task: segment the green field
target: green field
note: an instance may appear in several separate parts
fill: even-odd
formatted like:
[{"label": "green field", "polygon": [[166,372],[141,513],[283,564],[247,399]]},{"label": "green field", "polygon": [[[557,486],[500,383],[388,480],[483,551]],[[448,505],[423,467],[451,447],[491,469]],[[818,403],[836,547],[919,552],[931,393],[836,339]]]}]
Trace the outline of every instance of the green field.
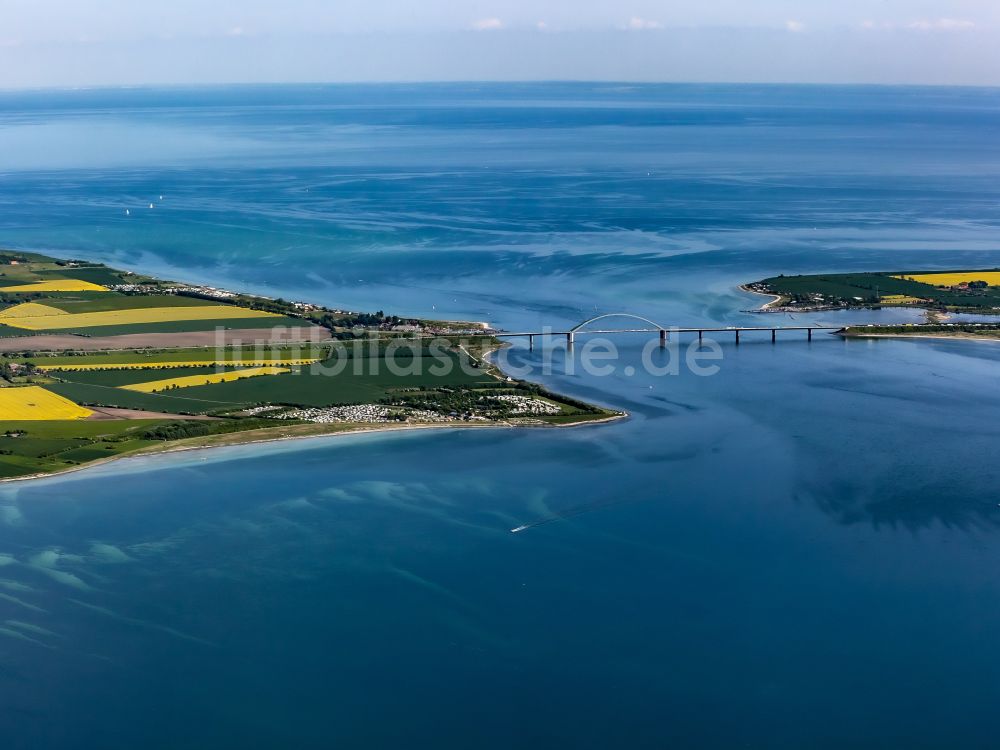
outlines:
[{"label": "green field", "polygon": [[[189,388],[183,390],[185,397],[212,400],[226,400],[252,404],[273,403],[318,407],[322,406],[373,403],[385,398],[391,393],[402,388],[435,388],[458,386],[492,385],[498,381],[483,372],[465,374],[458,365],[459,355],[449,354],[453,372],[445,376],[426,375],[398,375],[388,371],[387,362],[380,360],[377,368],[371,368],[369,362],[364,362],[364,374],[356,375],[351,362],[339,374],[324,374],[319,367],[294,368],[292,373]],[[395,363],[400,367],[408,367],[412,362],[412,357],[398,357]]]},{"label": "green field", "polygon": [[213,331],[220,328],[227,330],[264,330],[276,328],[311,327],[310,322],[300,319],[283,317],[267,318],[256,317],[216,320],[194,320],[92,327],[73,329],[51,329],[39,332],[46,334],[78,334],[90,337],[102,337],[154,333],[176,333],[206,331]]},{"label": "green field", "polygon": [[[212,401],[165,394],[136,392],[114,387],[71,382],[59,382],[44,386],[49,390],[84,406],[104,406],[160,412],[187,414],[204,414],[241,405],[240,401]],[[194,389],[189,388],[179,392],[186,393]]]},{"label": "green field", "polygon": [[[195,361],[213,360],[217,357],[238,363],[260,359],[271,361],[286,358],[317,358],[324,359],[329,356],[330,347],[287,345],[283,346],[264,346],[228,347],[221,349],[206,347],[151,349],[139,351],[106,351],[57,356],[35,355],[27,359],[45,367],[65,365],[88,365],[114,367],[119,364],[167,363],[174,362],[183,363]],[[27,361],[24,357],[16,361]]]},{"label": "green field", "polygon": [[73,278],[104,286],[128,283],[126,274],[104,266],[91,266],[89,267],[63,268],[57,270],[39,271],[38,275],[41,280],[49,280],[57,278]]},{"label": "green field", "polygon": [[63,381],[110,387],[118,387],[166,379],[211,374],[239,369],[235,367],[174,367],[168,368],[117,370],[77,371],[59,371],[51,375]]},{"label": "green field", "polygon": [[123,273],[101,265],[91,265],[77,266],[61,265],[52,259],[40,255],[2,252],[0,256],[0,264],[7,258],[20,256],[29,261],[16,266],[4,264],[0,266],[0,292],[2,287],[37,281],[50,281],[58,279],[76,279],[104,286],[128,283]]},{"label": "green field", "polygon": [[[122,386],[162,379],[215,373],[216,367],[176,367],[145,369],[115,369],[47,372],[47,376],[57,381],[45,386],[50,390],[77,403],[88,406],[106,406],[185,414],[205,414],[247,405],[271,403],[315,407],[379,402],[402,389],[430,389],[456,387],[496,386],[497,380],[482,370],[475,369],[465,372],[459,363],[467,360],[464,354],[449,352],[444,355],[448,373],[437,374],[443,364],[434,359],[415,360],[411,349],[399,348],[390,363],[398,370],[392,373],[383,349],[376,349],[373,356],[343,361],[333,360],[293,368],[291,373],[265,376],[230,382],[188,387],[169,393],[141,393],[123,390]],[[107,363],[111,359],[138,362],[170,357],[180,361],[195,355],[206,356],[205,349],[182,349],[161,353],[112,353],[76,356],[21,358],[16,361],[31,361],[41,365]],[[358,354],[373,354],[367,347],[362,347]],[[323,349],[309,349],[311,353],[321,353]],[[278,349],[274,354],[280,357],[284,350]]]},{"label": "green field", "polygon": [[137,295],[129,296],[112,293],[95,292],[89,299],[78,299],[82,293],[65,293],[66,297],[46,301],[46,305],[57,308],[69,313],[99,312],[170,307],[186,307],[207,306],[215,303],[196,298],[173,295]]},{"label": "green field", "polygon": [[[159,293],[170,283],[128,274],[100,265],[85,265],[11,251],[0,251],[0,303],[6,307],[28,302],[56,308],[70,314],[123,313],[111,319],[52,321],[68,327],[43,330],[46,334],[78,334],[95,337],[151,333],[176,333],[210,331],[218,328],[263,330],[278,327],[307,327],[314,324],[292,313],[297,311],[290,303],[245,295],[239,296],[239,304],[233,304],[235,298],[216,298],[206,289],[190,289],[184,294],[168,294]],[[73,280],[102,285],[134,284],[141,281],[143,291],[129,294],[97,289],[82,291],[39,291],[30,289],[4,292],[12,287],[61,279]],[[228,308],[208,320],[175,321],[169,312],[155,314],[150,322],[144,322],[139,314],[129,315],[128,311],[139,310],[200,307],[223,306]],[[19,329],[14,319],[0,321],[6,326],[0,334],[7,338],[20,329],[21,335],[33,335],[35,328],[42,330],[49,321],[29,323],[26,315],[25,328]],[[254,308],[276,313],[277,317],[261,317]]]},{"label": "green field", "polygon": [[139,438],[142,433],[165,422],[162,420],[116,420],[99,422],[63,421],[39,422],[0,421],[0,478],[8,478],[30,474],[58,471],[101,458],[109,457],[150,445],[155,442]]},{"label": "green field", "polygon": [[[0,323],[0,338],[12,338],[25,336],[26,332],[23,330],[10,327]],[[0,309],[4,308],[0,305]]]}]

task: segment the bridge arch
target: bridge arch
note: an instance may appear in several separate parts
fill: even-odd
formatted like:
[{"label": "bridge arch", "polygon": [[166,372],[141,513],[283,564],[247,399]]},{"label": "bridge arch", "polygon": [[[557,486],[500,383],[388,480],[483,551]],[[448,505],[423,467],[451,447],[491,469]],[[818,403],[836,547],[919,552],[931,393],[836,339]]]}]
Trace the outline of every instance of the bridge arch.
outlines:
[{"label": "bridge arch", "polygon": [[585,326],[603,319],[610,318],[627,318],[640,321],[648,324],[659,330],[666,330],[666,328],[655,322],[647,318],[638,315],[627,313],[608,313],[596,316],[582,322],[570,329],[569,333],[574,333],[582,330]]}]

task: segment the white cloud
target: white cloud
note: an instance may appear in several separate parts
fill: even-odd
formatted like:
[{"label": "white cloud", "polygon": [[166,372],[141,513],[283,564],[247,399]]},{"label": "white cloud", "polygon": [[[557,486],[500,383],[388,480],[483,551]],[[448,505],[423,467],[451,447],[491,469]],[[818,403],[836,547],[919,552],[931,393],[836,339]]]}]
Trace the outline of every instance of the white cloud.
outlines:
[{"label": "white cloud", "polygon": [[976,24],[972,21],[961,19],[941,18],[939,19],[921,19],[908,24],[908,28],[921,31],[960,31],[969,30],[975,28]]},{"label": "white cloud", "polygon": [[541,31],[548,30],[548,24],[545,20],[541,20],[536,23],[536,28]]},{"label": "white cloud", "polygon": [[227,35],[233,37],[240,37],[245,35],[245,29],[241,26],[235,26],[227,31]]},{"label": "white cloud", "polygon": [[858,25],[864,30],[905,30],[925,32],[946,31],[968,31],[976,28],[976,22],[962,19],[940,18],[938,19],[921,19],[905,23],[889,22],[880,22],[868,19],[863,21]]},{"label": "white cloud", "polygon": [[493,31],[503,29],[505,24],[498,18],[493,17],[491,18],[486,18],[475,21],[472,25],[472,29],[479,31]]},{"label": "white cloud", "polygon": [[663,24],[658,21],[645,19],[638,17],[632,17],[625,26],[628,30],[655,30],[663,28]]},{"label": "white cloud", "polygon": [[805,24],[800,21],[794,20],[788,20],[785,22],[785,26],[788,31],[794,33],[799,33],[804,31],[806,27]]}]

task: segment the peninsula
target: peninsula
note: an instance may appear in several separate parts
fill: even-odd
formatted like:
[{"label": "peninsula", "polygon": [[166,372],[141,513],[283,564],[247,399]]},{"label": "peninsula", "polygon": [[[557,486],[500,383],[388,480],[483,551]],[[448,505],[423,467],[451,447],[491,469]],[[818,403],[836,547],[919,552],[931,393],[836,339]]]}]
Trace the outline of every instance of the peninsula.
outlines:
[{"label": "peninsula", "polygon": [[[765,313],[798,313],[890,307],[905,307],[927,311],[928,323],[848,325],[836,333],[847,338],[931,337],[987,341],[1000,339],[1000,269],[975,270],[857,273],[777,276],[742,285],[744,291],[769,296],[770,300],[752,312]],[[998,315],[996,322],[969,321],[947,322],[950,314]]]},{"label": "peninsula", "polygon": [[960,312],[993,314],[1000,313],[1000,269],[981,270],[880,272],[801,275],[781,275],[742,285],[744,291],[771,296],[771,300],[755,312],[803,312],[895,306],[921,308],[941,313]]},{"label": "peninsula", "polygon": [[488,355],[501,344],[484,324],[403,319],[382,313],[360,313],[205,286],[172,282],[81,260],[64,260],[32,253],[0,250],[0,480],[44,476],[127,455],[377,429],[490,426],[566,426],[613,419],[624,415],[550,392],[533,383],[508,378],[489,362]]}]

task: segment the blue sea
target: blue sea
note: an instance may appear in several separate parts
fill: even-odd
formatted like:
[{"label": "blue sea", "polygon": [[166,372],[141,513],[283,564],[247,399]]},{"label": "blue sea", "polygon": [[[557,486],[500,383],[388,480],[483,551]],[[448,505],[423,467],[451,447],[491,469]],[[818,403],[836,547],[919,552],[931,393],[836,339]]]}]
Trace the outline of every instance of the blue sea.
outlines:
[{"label": "blue sea", "polygon": [[[553,389],[629,412],[624,422],[572,429],[441,430],[321,439],[132,459],[42,481],[0,485],[0,745],[11,750],[323,748],[995,748],[1000,697],[1000,345],[957,341],[855,340],[789,333],[719,338],[719,373],[656,375],[643,366],[645,336],[620,337],[612,372],[601,377],[572,366],[584,347],[514,345],[507,359]],[[762,325],[740,283],[779,273],[1000,266],[1000,90],[943,88],[579,84],[312,86],[0,92],[0,244],[350,309],[489,322],[507,329],[565,328],[600,313],[629,312],[671,326]],[[915,312],[767,316],[767,325],[920,319]]]}]

